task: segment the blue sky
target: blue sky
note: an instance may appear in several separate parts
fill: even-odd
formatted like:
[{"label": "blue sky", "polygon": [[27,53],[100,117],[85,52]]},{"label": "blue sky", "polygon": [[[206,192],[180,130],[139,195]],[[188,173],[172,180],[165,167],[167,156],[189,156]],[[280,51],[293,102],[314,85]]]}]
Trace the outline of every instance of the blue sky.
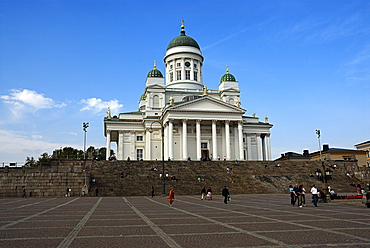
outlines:
[{"label": "blue sky", "polygon": [[89,122],[87,146],[104,147],[103,118],[109,105],[113,114],[137,110],[139,99],[144,90],[146,75],[153,67],[153,61],[157,60],[157,68],[165,73],[163,59],[168,43],[180,33],[181,19],[185,19],[186,34],[198,42],[205,58],[203,70],[204,84],[210,89],[217,89],[219,81],[224,73],[226,65],[240,83],[242,107],[247,110],[246,116],[256,112],[261,121],[266,114],[273,125],[271,140],[273,158],[278,158],[280,154],[289,151],[302,152],[303,148],[312,151],[318,150],[318,141],[314,130],[321,129],[321,142],[333,147],[352,148],[357,144],[370,139],[369,95],[370,91],[370,1],[232,1],[117,1],[13,1],[1,0],[0,8],[0,162],[23,162],[27,156],[36,158],[44,152],[50,153],[62,145],[83,149],[82,122]]}]

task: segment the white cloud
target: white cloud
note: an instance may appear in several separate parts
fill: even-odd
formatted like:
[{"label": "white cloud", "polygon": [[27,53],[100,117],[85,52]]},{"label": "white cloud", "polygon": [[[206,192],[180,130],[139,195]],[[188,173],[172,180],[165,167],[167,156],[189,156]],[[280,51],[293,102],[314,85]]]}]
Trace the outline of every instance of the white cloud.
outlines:
[{"label": "white cloud", "polygon": [[108,110],[108,106],[112,112],[119,112],[120,108],[124,106],[123,105],[119,103],[116,99],[108,101],[102,101],[101,99],[95,98],[88,98],[90,99],[85,99],[81,100],[81,103],[85,105],[80,111],[92,111],[98,113],[104,111]]},{"label": "white cloud", "polygon": [[42,135],[31,135],[32,139],[37,140],[42,140],[43,139]]},{"label": "white cloud", "polygon": [[22,90],[12,89],[9,95],[4,95],[0,96],[4,103],[8,104],[13,115],[13,116],[18,117],[24,112],[32,112],[36,111],[40,109],[47,109],[56,107],[59,108],[65,106],[65,103],[59,104],[55,103],[51,98],[48,98],[41,94],[31,90],[25,89]]},{"label": "white cloud", "polygon": [[55,149],[59,148],[61,144],[46,142],[42,140],[37,140],[43,137],[40,135],[32,135],[28,136],[23,134],[23,133],[6,130],[0,130],[0,154],[1,162],[24,162],[27,157],[34,157],[36,160],[42,153],[46,152],[51,153]]}]

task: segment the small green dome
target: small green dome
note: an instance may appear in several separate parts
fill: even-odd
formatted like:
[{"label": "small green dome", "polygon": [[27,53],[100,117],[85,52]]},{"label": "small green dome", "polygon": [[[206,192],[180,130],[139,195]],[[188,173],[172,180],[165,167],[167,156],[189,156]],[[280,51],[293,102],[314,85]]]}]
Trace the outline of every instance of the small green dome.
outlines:
[{"label": "small green dome", "polygon": [[146,94],[142,94],[140,98],[140,100],[146,100]]},{"label": "small green dome", "polygon": [[152,69],[148,74],[147,77],[158,77],[163,78],[163,77],[162,73],[157,69],[156,68]]},{"label": "small green dome", "polygon": [[197,48],[200,50],[200,47],[196,41],[192,38],[188,36],[186,36],[184,28],[185,28],[184,23],[181,27],[181,29],[180,36],[177,37],[172,40],[167,47],[167,51],[168,50],[171,48],[181,46],[189,46]]},{"label": "small green dome", "polygon": [[226,68],[226,74],[224,74],[220,80],[220,83],[226,81],[234,81],[235,83],[236,79],[233,75],[229,73],[228,66],[226,66],[227,70]]}]

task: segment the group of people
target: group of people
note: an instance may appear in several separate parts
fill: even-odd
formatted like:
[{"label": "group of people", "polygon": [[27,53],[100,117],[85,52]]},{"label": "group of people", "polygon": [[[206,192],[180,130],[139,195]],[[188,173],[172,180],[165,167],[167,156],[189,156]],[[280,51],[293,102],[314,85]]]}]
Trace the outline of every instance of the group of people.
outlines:
[{"label": "group of people", "polygon": [[[297,202],[298,207],[302,208],[302,207],[306,206],[306,190],[303,185],[301,185],[295,184],[295,186],[291,185],[289,185],[290,196],[291,200],[291,205],[294,206]],[[317,204],[319,196],[319,191],[316,186],[317,185],[313,185],[310,191],[310,192],[312,196],[312,202],[316,208],[318,206]]]},{"label": "group of people", "polygon": [[[204,186],[201,191],[201,200],[207,199],[208,200],[212,200],[212,190],[210,186],[206,191],[206,188]],[[224,198],[224,203],[227,204],[230,199],[230,194],[228,189],[227,186],[223,186],[225,187],[223,188],[221,194]],[[169,206],[173,206],[172,205],[175,199],[175,193],[174,188],[171,188],[168,195],[167,200],[169,202]],[[152,185],[152,198],[154,195],[154,189]]]},{"label": "group of people", "polygon": [[208,200],[212,200],[212,190],[210,186],[206,191],[206,189],[204,186],[201,191],[201,200],[207,199]]}]

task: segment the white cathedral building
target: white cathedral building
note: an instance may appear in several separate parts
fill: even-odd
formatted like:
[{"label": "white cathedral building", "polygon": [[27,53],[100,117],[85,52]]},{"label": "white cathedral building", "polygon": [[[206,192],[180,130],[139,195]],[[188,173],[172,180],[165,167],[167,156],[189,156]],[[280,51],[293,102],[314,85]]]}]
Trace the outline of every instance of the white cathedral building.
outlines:
[{"label": "white cathedral building", "polygon": [[166,70],[165,76],[155,67],[148,73],[144,91],[139,102],[138,111],[123,113],[112,117],[109,108],[104,121],[104,132],[106,137],[107,159],[111,148],[111,142],[117,142],[116,160],[132,159],[137,160],[160,160],[164,159],[177,160],[201,160],[205,159],[238,160],[271,160],[270,131],[273,125],[269,123],[267,115],[262,123],[254,112],[251,116],[244,115],[247,111],[241,107],[239,84],[233,75],[226,68],[226,73],[221,78],[217,90],[209,90],[204,83],[202,70],[204,59],[200,47],[196,41],[185,34],[184,25],[181,25],[181,35],[176,37],[168,44],[164,60]]}]

